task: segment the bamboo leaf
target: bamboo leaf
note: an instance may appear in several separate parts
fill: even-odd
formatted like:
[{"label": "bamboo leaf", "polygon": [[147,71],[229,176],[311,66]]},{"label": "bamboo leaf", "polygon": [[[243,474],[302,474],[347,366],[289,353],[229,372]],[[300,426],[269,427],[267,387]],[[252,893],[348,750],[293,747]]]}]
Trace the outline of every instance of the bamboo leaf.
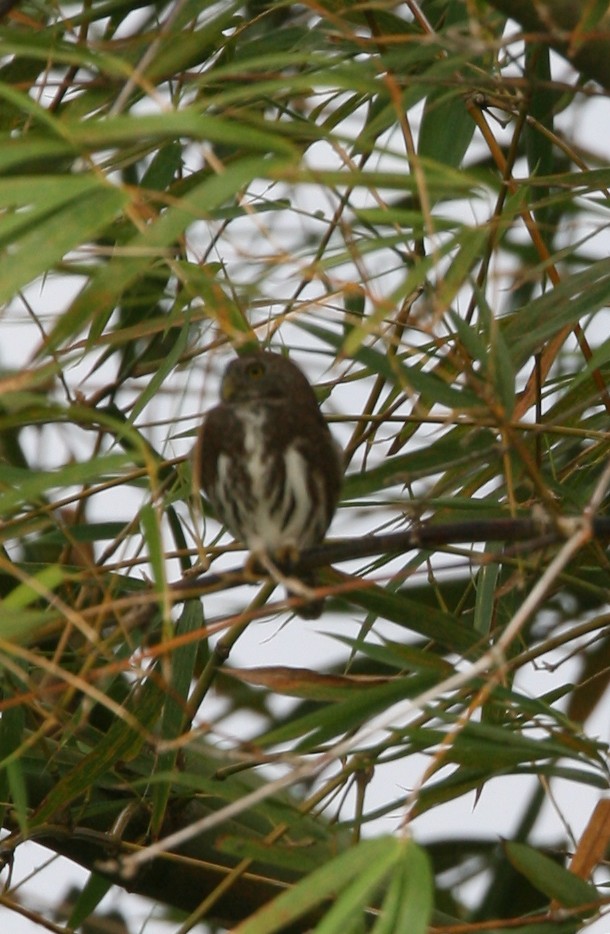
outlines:
[{"label": "bamboo leaf", "polygon": [[398,931],[408,931],[412,934],[426,934],[434,903],[434,882],[429,859],[425,851],[411,840],[406,842],[404,856],[394,869],[381,907],[380,916],[373,928],[374,934],[393,934]]},{"label": "bamboo leaf", "polygon": [[[390,836],[363,842],[332,860],[330,864],[316,871],[288,892],[284,893],[250,919],[236,928],[236,934],[272,934],[298,919],[330,898],[336,899],[335,905],[316,929],[326,934],[345,930],[350,918],[360,917],[368,896],[378,886],[400,857],[403,849],[399,841]],[[343,897],[337,898],[343,892]]]},{"label": "bamboo leaf", "polygon": [[521,843],[508,841],[503,846],[512,864],[537,888],[548,897],[556,900],[565,907],[573,908],[586,903],[597,903],[599,896],[596,888],[566,869],[550,858],[531,847]]},{"label": "bamboo leaf", "polygon": [[[48,204],[44,208],[44,216],[40,213],[35,217],[35,226],[26,225],[26,229],[12,241],[11,253],[0,256],[0,301],[6,301],[33,279],[51,270],[71,250],[77,247],[85,240],[95,237],[111,223],[127,202],[126,194],[109,186],[103,188],[99,187],[63,201],[51,210]],[[2,228],[0,224],[0,240],[2,237]],[[12,234],[20,232],[13,229]]]}]

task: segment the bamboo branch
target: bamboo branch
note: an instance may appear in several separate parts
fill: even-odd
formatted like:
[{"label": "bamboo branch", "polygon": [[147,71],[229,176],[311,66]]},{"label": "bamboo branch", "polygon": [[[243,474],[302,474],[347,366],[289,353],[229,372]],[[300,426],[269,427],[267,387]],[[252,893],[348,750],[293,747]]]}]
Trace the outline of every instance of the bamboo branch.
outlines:
[{"label": "bamboo branch", "polygon": [[[312,569],[356,559],[381,555],[400,555],[416,549],[441,548],[452,544],[497,541],[517,542],[530,541],[533,549],[547,546],[561,542],[569,535],[574,523],[579,521],[576,516],[543,520],[536,518],[499,518],[442,524],[426,524],[403,532],[367,535],[356,538],[332,540],[325,544],[302,552],[297,563],[277,563],[282,573],[298,575]],[[267,576],[265,569],[255,563],[249,563],[247,571],[242,567],[180,580],[171,585],[172,594],[185,598],[252,583],[259,577]],[[591,537],[599,542],[610,541],[610,518],[602,517],[591,520]]]}]

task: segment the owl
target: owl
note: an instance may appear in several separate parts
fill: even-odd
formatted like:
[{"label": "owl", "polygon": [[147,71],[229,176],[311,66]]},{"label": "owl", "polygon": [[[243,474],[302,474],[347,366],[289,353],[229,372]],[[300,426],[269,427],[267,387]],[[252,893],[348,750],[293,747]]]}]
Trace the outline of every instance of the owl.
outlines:
[{"label": "owl", "polygon": [[[234,536],[248,548],[254,557],[264,556],[272,560],[295,559],[301,551],[322,543],[338,503],[343,473],[342,455],[318,406],[313,389],[300,369],[286,357],[266,350],[242,354],[227,365],[221,384],[221,402],[205,416],[198,440],[195,459],[197,478],[219,518]],[[316,618],[322,612],[323,600],[311,600],[297,611],[306,618]],[[301,580],[308,587],[316,586],[314,574]]]}]

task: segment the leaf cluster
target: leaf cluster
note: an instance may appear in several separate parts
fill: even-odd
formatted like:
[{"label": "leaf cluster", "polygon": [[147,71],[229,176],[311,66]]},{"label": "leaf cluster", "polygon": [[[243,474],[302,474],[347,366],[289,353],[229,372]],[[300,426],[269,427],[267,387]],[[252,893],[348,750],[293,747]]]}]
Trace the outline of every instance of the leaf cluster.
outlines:
[{"label": "leaf cluster", "polygon": [[[246,934],[286,931],[519,931],[526,934],[574,933],[607,906],[600,872],[610,835],[606,730],[593,727],[609,677],[608,558],[598,531],[609,499],[608,213],[610,177],[603,143],[580,136],[583,120],[607,121],[610,41],[606,4],[547,1],[543,18],[536,4],[450,0],[357,3],[178,0],[172,4],[110,0],[61,6],[42,0],[0,9],[0,806],[7,885],[1,905],[61,932],[84,924],[113,885],[180,911],[177,932],[220,924]],[[335,654],[312,665],[274,663],[274,639],[265,648],[265,664],[239,664],[239,650],[261,619],[281,617],[298,647],[303,634],[289,615],[301,600],[234,568],[242,560],[193,483],[190,454],[202,413],[215,399],[220,372],[232,353],[255,342],[289,353],[307,371],[346,457],[346,477],[335,527],[337,560],[320,574]],[[62,922],[26,906],[8,868],[33,841],[84,866],[91,875]],[[555,789],[567,786],[591,808],[579,825],[557,820],[552,847],[539,834],[540,818]],[[509,832],[470,833],[471,805],[490,798],[509,803],[515,819]],[[477,527],[477,540],[433,533]],[[459,831],[446,829],[447,813],[460,814]],[[401,549],[389,545],[393,533],[406,535]]]}]

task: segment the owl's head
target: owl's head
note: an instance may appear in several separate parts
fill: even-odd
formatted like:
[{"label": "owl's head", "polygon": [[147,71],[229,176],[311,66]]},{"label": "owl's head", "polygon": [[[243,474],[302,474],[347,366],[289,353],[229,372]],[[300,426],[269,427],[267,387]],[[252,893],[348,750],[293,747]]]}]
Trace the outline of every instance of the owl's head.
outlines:
[{"label": "owl's head", "polygon": [[231,404],[261,400],[279,400],[292,399],[296,401],[316,401],[313,391],[305,376],[297,366],[288,359],[278,354],[267,351],[256,351],[239,356],[229,363],[225,371],[221,385],[221,398],[223,402]]}]

